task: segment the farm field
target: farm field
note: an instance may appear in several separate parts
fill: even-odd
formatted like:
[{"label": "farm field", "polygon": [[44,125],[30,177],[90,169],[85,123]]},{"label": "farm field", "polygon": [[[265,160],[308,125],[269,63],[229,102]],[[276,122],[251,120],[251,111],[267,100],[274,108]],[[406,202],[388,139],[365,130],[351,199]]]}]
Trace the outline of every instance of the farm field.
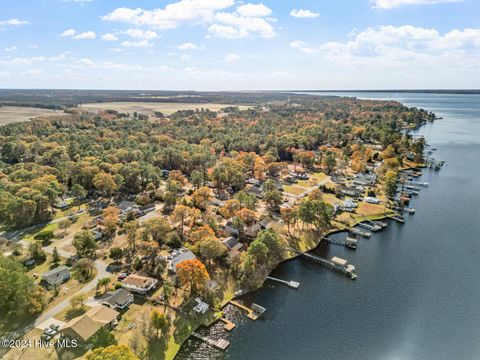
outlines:
[{"label": "farm field", "polygon": [[[161,112],[168,115],[180,110],[191,110],[203,108],[206,108],[212,111],[217,111],[223,108],[231,106],[236,106],[238,105],[211,103],[205,103],[201,104],[197,103],[161,103],[139,102],[107,102],[103,103],[89,103],[81,104],[79,107],[87,109],[88,111],[95,112],[106,110],[114,110],[123,113],[131,113],[136,112],[142,114],[146,114],[150,115],[157,111]],[[248,106],[238,106],[240,110],[244,110],[248,108]]]},{"label": "farm field", "polygon": [[33,118],[41,116],[58,115],[66,115],[63,112],[37,108],[29,107],[3,106],[0,109],[0,125],[4,125],[17,122],[29,121]]}]

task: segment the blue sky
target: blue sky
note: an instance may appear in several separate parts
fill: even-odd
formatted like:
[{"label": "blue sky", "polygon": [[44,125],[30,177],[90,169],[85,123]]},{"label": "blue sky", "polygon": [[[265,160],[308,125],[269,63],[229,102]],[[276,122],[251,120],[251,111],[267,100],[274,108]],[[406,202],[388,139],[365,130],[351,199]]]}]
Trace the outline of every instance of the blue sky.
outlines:
[{"label": "blue sky", "polygon": [[0,17],[0,88],[164,89],[223,90],[294,89],[480,88],[480,0],[302,0],[298,1],[182,0],[159,1],[109,0],[17,0],[3,1]]}]

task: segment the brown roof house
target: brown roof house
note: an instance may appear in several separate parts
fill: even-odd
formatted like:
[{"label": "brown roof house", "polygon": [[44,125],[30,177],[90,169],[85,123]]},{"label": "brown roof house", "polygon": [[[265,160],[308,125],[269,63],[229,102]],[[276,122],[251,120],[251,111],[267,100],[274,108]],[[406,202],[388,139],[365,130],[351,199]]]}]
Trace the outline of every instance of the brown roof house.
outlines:
[{"label": "brown roof house", "polygon": [[156,279],[135,274],[131,274],[122,281],[122,286],[127,290],[141,294],[147,294],[150,290],[154,289],[158,282]]},{"label": "brown roof house", "polygon": [[60,329],[61,333],[66,337],[79,340],[83,343],[88,343],[91,338],[101,329],[105,327],[110,328],[113,326],[116,321],[119,314],[117,311],[102,305],[99,305],[89,310],[84,314],[71,320]]}]

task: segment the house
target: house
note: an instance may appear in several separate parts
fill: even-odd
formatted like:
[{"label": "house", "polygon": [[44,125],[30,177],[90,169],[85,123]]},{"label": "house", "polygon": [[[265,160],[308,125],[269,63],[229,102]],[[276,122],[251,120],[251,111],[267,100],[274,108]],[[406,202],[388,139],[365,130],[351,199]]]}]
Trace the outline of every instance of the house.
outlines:
[{"label": "house", "polygon": [[232,236],[230,236],[221,241],[227,247],[228,251],[233,252],[237,252],[243,249],[243,244],[238,241],[238,239]]},{"label": "house", "polygon": [[357,197],[362,195],[362,191],[356,188],[355,188],[343,186],[339,188],[339,192],[344,195],[348,196]]},{"label": "house", "polygon": [[224,233],[228,236],[238,237],[239,235],[239,230],[230,225],[225,225],[224,229]]},{"label": "house", "polygon": [[250,178],[246,180],[246,183],[254,186],[260,187],[261,183],[260,181],[254,178]]},{"label": "house", "polygon": [[128,308],[134,301],[134,295],[122,288],[121,288],[111,292],[106,293],[102,300],[101,304],[115,310],[119,309],[122,310]]},{"label": "house", "polygon": [[212,205],[218,207],[223,207],[225,204],[225,202],[215,198],[210,201],[211,206]]},{"label": "house", "polygon": [[257,198],[262,199],[264,197],[262,189],[256,186],[250,186],[247,190],[246,192],[250,194],[252,194],[256,196]]},{"label": "house", "polygon": [[65,337],[78,340],[82,343],[88,343],[91,338],[102,328],[112,328],[116,322],[119,313],[111,308],[101,305],[89,309],[85,314],[84,314],[71,320],[63,326],[61,327],[60,331]]},{"label": "house", "polygon": [[341,208],[343,211],[352,212],[358,207],[357,203],[356,203],[351,199],[346,199],[342,205]]},{"label": "house", "polygon": [[377,178],[378,177],[374,174],[364,173],[360,174],[357,174],[353,180],[353,183],[356,185],[367,186],[371,186],[375,185]]},{"label": "house", "polygon": [[205,302],[200,299],[198,297],[194,299],[197,304],[193,309],[196,313],[201,314],[205,314],[207,310],[208,312],[209,306],[206,302]]},{"label": "house", "polygon": [[122,200],[117,206],[117,207],[122,215],[128,212],[138,210],[138,207],[136,203],[132,201]]},{"label": "house", "polygon": [[158,280],[149,277],[145,277],[137,274],[131,274],[122,280],[122,284],[123,288],[136,293],[144,295],[154,288],[158,284]]},{"label": "house", "polygon": [[272,221],[272,219],[271,218],[267,216],[268,217],[266,217],[259,222],[260,225],[262,229],[264,229],[268,228],[268,226]]},{"label": "house", "polygon": [[42,280],[46,286],[50,288],[51,287],[57,286],[67,281],[70,277],[70,273],[68,267],[64,266],[59,266],[43,274],[42,275]]},{"label": "house", "polygon": [[176,274],[176,268],[178,264],[184,261],[188,260],[192,260],[196,259],[196,256],[189,250],[181,252],[180,252],[171,259],[169,261],[167,265],[167,269],[172,272]]},{"label": "house", "polygon": [[249,237],[250,238],[255,238],[257,235],[262,229],[260,223],[256,223],[252,225],[251,226],[245,227],[244,232],[245,236]]},{"label": "house", "polygon": [[380,202],[381,201],[377,198],[373,197],[366,197],[365,196],[364,201],[371,204],[379,204]]},{"label": "house", "polygon": [[99,240],[103,237],[103,233],[101,232],[99,228],[96,228],[91,230],[92,235],[95,241]]},{"label": "house", "polygon": [[156,208],[155,204],[153,203],[145,205],[139,207],[139,209],[141,213],[145,214],[149,212],[154,211]]}]

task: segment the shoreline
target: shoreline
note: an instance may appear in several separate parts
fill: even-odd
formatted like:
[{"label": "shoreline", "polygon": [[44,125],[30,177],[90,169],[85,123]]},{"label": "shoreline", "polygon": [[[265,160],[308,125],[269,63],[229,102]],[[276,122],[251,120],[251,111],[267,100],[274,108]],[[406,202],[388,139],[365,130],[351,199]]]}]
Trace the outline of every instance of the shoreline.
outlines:
[{"label": "shoreline", "polygon": [[[286,251],[289,255],[274,266],[268,274],[264,278],[259,286],[244,292],[240,295],[235,295],[224,298],[219,306],[219,310],[217,311],[214,319],[207,324],[203,324],[191,329],[193,333],[203,326],[209,327],[215,323],[221,315],[219,316],[230,301],[241,296],[252,293],[263,287],[268,276],[280,265],[287,262],[292,261],[299,257],[301,255],[290,251]],[[315,238],[319,240],[314,240],[312,244],[307,244],[304,240],[298,239],[300,240],[299,244],[305,245],[301,251],[306,252],[313,251],[319,246],[322,241],[322,237],[327,237],[333,234],[348,231],[346,226],[342,228],[336,227],[328,230],[320,236]],[[390,213],[388,216],[387,213],[371,215],[364,219],[352,219],[353,221],[348,227],[352,228],[365,221],[366,220],[387,220],[385,219],[393,220],[392,216],[399,214],[393,210],[389,209]],[[191,332],[190,335],[184,339],[181,343],[175,344],[178,346],[172,354],[166,354],[165,360],[174,360],[184,343],[191,337]],[[411,163],[411,165],[405,165],[398,170],[401,172],[411,169],[420,168],[426,168],[425,164],[416,164]],[[408,130],[417,130],[426,125],[425,123],[413,129]],[[167,356],[172,355],[172,358]]]}]

